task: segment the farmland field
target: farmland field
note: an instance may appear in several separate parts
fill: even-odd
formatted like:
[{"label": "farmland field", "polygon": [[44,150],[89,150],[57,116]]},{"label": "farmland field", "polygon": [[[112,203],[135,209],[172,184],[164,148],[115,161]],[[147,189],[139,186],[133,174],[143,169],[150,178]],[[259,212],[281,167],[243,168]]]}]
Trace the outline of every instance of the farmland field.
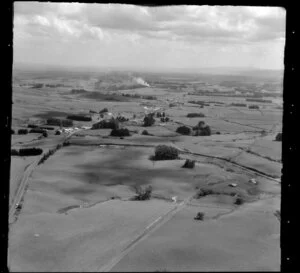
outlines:
[{"label": "farmland field", "polygon": [[[250,95],[238,96],[231,90],[243,87],[243,81],[235,81],[234,86],[226,87],[221,84],[226,75],[212,76],[199,74],[137,73],[136,77],[143,79],[147,84],[139,85],[125,72],[95,72],[90,75],[82,72],[54,71],[45,72],[16,70],[14,74],[12,126],[16,133],[12,135],[12,149],[41,148],[44,152],[39,156],[26,156],[12,155],[10,185],[10,224],[8,264],[11,271],[164,271],[257,271],[264,270],[277,271],[280,267],[280,224],[274,213],[280,209],[281,151],[281,141],[275,141],[276,135],[282,131],[282,111],[275,102],[257,103],[259,110],[247,108],[255,102],[245,101]],[[28,124],[47,127],[48,119],[66,120],[71,115],[90,117],[87,121],[76,121],[68,128],[59,123],[48,130],[46,137],[39,133],[18,134],[18,129],[29,129]],[[173,146],[179,152],[175,160],[153,160],[157,145]],[[101,122],[108,122],[113,119],[119,119],[118,128],[128,129],[129,136],[111,136],[112,128],[101,128]],[[151,199],[140,201],[135,199],[139,192],[151,185]],[[201,121],[211,129],[208,135],[195,135],[196,128]],[[144,117],[154,112],[154,124],[145,127]],[[187,159],[195,161],[193,168],[182,168]],[[182,134],[176,130],[181,126],[187,126],[190,133]],[[212,91],[210,96],[201,89],[206,83]],[[198,212],[204,213],[204,218],[201,222],[194,219]],[[29,165],[34,169],[23,178],[24,169]],[[186,117],[190,113],[202,113],[205,117]],[[264,78],[251,79],[254,87],[257,82],[264,83]],[[33,168],[33,162],[44,156],[43,160]],[[200,196],[201,190],[209,191],[206,196]],[[231,106],[232,103],[246,104],[246,106]],[[227,96],[217,95],[226,91]],[[242,204],[236,203],[240,197]]]}]

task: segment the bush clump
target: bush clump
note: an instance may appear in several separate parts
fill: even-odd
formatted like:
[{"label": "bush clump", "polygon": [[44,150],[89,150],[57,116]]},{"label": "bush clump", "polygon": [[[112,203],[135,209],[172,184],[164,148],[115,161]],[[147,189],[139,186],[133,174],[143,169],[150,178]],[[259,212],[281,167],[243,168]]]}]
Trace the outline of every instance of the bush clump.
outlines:
[{"label": "bush clump", "polygon": [[202,212],[198,212],[196,216],[193,218],[196,220],[201,220],[201,222],[204,218],[204,215],[206,215]]},{"label": "bush clump", "polygon": [[48,135],[47,131],[46,131],[42,133],[43,138],[44,137],[48,137]]},{"label": "bush clump", "polygon": [[12,128],[11,130],[11,134],[15,134],[15,132]]},{"label": "bush clump", "polygon": [[143,122],[144,120],[144,122],[143,126],[147,127],[151,126],[155,123],[154,114],[155,113],[152,113],[148,114],[145,116]]},{"label": "bush clump", "polygon": [[183,166],[181,167],[184,168],[191,168],[191,169],[195,167],[195,161],[194,160],[186,159],[186,160]]},{"label": "bush clump", "polygon": [[61,133],[58,129],[55,133],[55,135],[61,135]]},{"label": "bush clump", "polygon": [[145,200],[149,200],[151,197],[152,192],[152,188],[150,184],[149,186],[148,186],[144,189],[143,190],[140,186],[136,186],[134,187],[136,192],[136,196],[133,197],[133,200],[140,200],[138,201]]},{"label": "bush clump", "polygon": [[89,116],[79,115],[71,115],[66,117],[68,118],[66,119],[77,121],[90,121],[93,119]]},{"label": "bush clump", "polygon": [[11,149],[11,156],[18,156],[19,155],[19,151],[15,149]]},{"label": "bush clump", "polygon": [[119,124],[118,120],[117,120],[113,118],[109,119],[111,120],[101,120],[100,122],[93,124],[91,129],[119,129]]},{"label": "bush clump", "polygon": [[28,134],[28,130],[26,129],[19,129],[18,132],[19,135],[23,135]]},{"label": "bush clump", "polygon": [[188,112],[187,117],[191,118],[198,117],[204,117],[206,116],[202,113],[189,113]]},{"label": "bush clump", "polygon": [[176,132],[183,135],[190,135],[191,133],[191,128],[186,126],[181,126],[177,128]]},{"label": "bush clump", "polygon": [[155,160],[171,160],[178,159],[178,155],[179,153],[177,149],[171,146],[163,145],[158,145],[155,149],[155,155],[150,159]]},{"label": "bush clump", "polygon": [[195,197],[196,199],[200,199],[198,198],[203,197],[209,195],[214,194],[214,191],[211,189],[206,189],[202,188],[204,189],[200,189],[197,193]]},{"label": "bush clump", "polygon": [[234,203],[234,204],[238,205],[242,205],[244,203],[244,199],[240,198],[242,197],[237,197]]},{"label": "bush clump", "polygon": [[109,109],[106,108],[102,109],[100,112],[99,110],[99,114],[105,113],[109,111],[107,110]]},{"label": "bush clump", "polygon": [[282,133],[278,133],[276,136],[275,140],[278,141],[282,141]]},{"label": "bush clump", "polygon": [[119,137],[130,136],[130,133],[128,129],[126,128],[122,128],[118,129],[113,129],[110,134],[110,136],[115,136]]},{"label": "bush clump", "polygon": [[148,131],[147,130],[143,130],[141,134],[144,135],[150,135]]},{"label": "bush clump", "polygon": [[19,155],[22,156],[32,156],[39,155],[43,153],[43,150],[40,148],[23,148],[19,150]]}]

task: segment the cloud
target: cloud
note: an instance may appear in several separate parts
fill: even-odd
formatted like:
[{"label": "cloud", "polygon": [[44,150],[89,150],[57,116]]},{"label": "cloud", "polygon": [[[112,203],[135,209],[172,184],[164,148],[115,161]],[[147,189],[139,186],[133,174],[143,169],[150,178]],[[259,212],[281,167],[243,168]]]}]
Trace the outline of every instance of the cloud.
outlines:
[{"label": "cloud", "polygon": [[[116,33],[127,32],[136,33],[136,35],[160,39],[172,39],[185,40],[188,42],[201,42],[210,41],[221,42],[226,38],[231,42],[257,42],[267,40],[276,40],[284,38],[285,24],[285,12],[282,8],[268,7],[194,6],[181,6],[151,7],[117,4],[91,4],[69,3],[55,3],[17,2],[15,5],[15,11],[16,15],[23,15],[26,19],[41,25],[42,26],[51,26],[57,29],[60,33],[64,33],[78,37],[86,31],[90,33],[96,39],[103,37],[103,30]],[[17,24],[21,23],[19,18]]]}]

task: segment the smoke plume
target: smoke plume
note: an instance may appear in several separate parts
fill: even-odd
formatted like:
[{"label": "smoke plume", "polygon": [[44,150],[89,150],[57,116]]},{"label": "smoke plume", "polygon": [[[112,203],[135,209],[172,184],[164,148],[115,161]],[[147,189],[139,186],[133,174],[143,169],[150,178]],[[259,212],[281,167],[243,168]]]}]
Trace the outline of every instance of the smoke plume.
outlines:
[{"label": "smoke plume", "polygon": [[141,85],[149,87],[151,86],[144,80],[140,77],[135,77],[134,80],[135,82]]}]

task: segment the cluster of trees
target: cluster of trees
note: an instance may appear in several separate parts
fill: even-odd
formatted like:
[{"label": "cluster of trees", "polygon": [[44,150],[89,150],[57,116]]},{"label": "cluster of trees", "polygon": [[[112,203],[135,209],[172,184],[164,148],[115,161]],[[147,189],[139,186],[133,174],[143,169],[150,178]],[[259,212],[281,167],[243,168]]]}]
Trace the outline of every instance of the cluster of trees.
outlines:
[{"label": "cluster of trees", "polygon": [[94,124],[93,124],[91,129],[119,129],[119,121],[112,117],[110,120],[101,120],[101,121]]},{"label": "cluster of trees", "polygon": [[40,148],[22,148],[18,150],[14,149],[11,150],[11,155],[26,156],[34,156],[39,155],[43,153],[43,150]]},{"label": "cluster of trees", "polygon": [[189,113],[188,112],[187,117],[191,118],[198,117],[204,117],[206,116],[202,113]]},{"label": "cluster of trees", "polygon": [[43,129],[37,128],[33,128],[28,132],[31,133],[38,133],[42,134],[47,133],[47,131]]},{"label": "cluster of trees", "polygon": [[138,200],[140,201],[145,200],[149,200],[151,198],[152,190],[152,189],[151,185],[148,186],[144,189],[138,185],[139,186],[134,186],[134,187],[136,194],[132,199],[133,200]]},{"label": "cluster of trees", "polygon": [[257,102],[268,103],[272,103],[272,100],[258,99],[249,98],[247,99],[246,100],[246,101],[251,102]]},{"label": "cluster of trees", "polygon": [[108,112],[108,110],[109,109],[105,108],[101,110],[100,109],[99,114],[100,114]]},{"label": "cluster of trees", "polygon": [[154,114],[155,113],[151,113],[147,114],[144,118],[143,122],[144,122],[143,126],[147,127],[151,126],[155,123]]},{"label": "cluster of trees", "polygon": [[150,135],[148,131],[147,130],[143,130],[141,134],[144,135]]},{"label": "cluster of trees", "polygon": [[231,106],[243,107],[247,107],[247,104],[241,103],[232,103]]},{"label": "cluster of trees", "polygon": [[32,84],[34,85],[30,88],[41,88],[45,85],[41,83],[36,83],[38,84]]},{"label": "cluster of trees", "polygon": [[202,109],[204,106],[208,106],[211,104],[204,102],[206,101],[188,101],[188,103],[195,104],[202,106]]},{"label": "cluster of trees", "polygon": [[28,134],[28,130],[26,129],[19,129],[18,132],[19,135],[23,135]]},{"label": "cluster of trees", "polygon": [[130,119],[123,117],[125,116],[118,116],[116,119],[120,122],[124,122],[129,120]]},{"label": "cluster of trees", "polygon": [[42,156],[43,157],[39,160],[38,165],[43,163],[46,159],[52,155],[59,149],[64,145],[58,144],[55,148],[50,150]]},{"label": "cluster of trees", "polygon": [[131,94],[123,94],[122,92],[122,96],[127,97],[135,98],[139,98],[149,100],[156,100],[157,98],[156,96],[148,95]]},{"label": "cluster of trees", "polygon": [[72,89],[71,92],[71,94],[82,94],[87,92],[89,92],[84,89]]},{"label": "cluster of trees", "polygon": [[149,159],[154,160],[171,160],[178,159],[179,151],[175,148],[171,146],[163,145],[158,145],[155,149],[155,154]]},{"label": "cluster of trees", "polygon": [[72,127],[73,125],[73,121],[68,119],[62,119],[54,118],[50,118],[46,120],[47,125],[61,126],[66,127]]},{"label": "cluster of trees", "polygon": [[211,130],[209,126],[204,123],[206,122],[202,121],[198,121],[200,122],[195,126],[193,127],[194,135],[195,136],[210,136],[211,134]]},{"label": "cluster of trees", "polygon": [[160,120],[162,122],[168,122],[170,120],[169,117],[161,117]]},{"label": "cluster of trees", "polygon": [[276,136],[275,140],[278,141],[282,141],[282,133],[278,133]]},{"label": "cluster of trees", "polygon": [[187,126],[181,126],[177,128],[176,131],[178,133],[184,135],[190,135],[191,133],[191,128]]},{"label": "cluster of trees", "polygon": [[52,88],[60,87],[64,87],[66,85],[62,84],[47,84],[44,86]]},{"label": "cluster of trees", "polygon": [[209,126],[204,123],[206,122],[202,121],[198,121],[200,122],[195,126],[191,129],[193,129],[193,134],[190,127],[184,125],[177,128],[176,132],[183,135],[187,135],[202,136],[210,136],[211,134],[211,130]]},{"label": "cluster of trees", "polygon": [[110,134],[110,136],[115,136],[119,137],[130,136],[130,133],[128,129],[126,128],[122,128],[118,129],[113,129]]},{"label": "cluster of trees", "polygon": [[248,108],[251,109],[259,109],[259,106],[257,105],[249,105]]},{"label": "cluster of trees", "polygon": [[67,119],[71,120],[80,121],[90,121],[93,119],[89,116],[79,115],[69,115],[71,116],[67,116]]},{"label": "cluster of trees", "polygon": [[195,167],[195,160],[186,159],[186,160],[183,166],[181,167],[184,168],[190,168],[191,169]]},{"label": "cluster of trees", "polygon": [[165,117],[165,112],[156,112],[156,117],[159,118]]}]

